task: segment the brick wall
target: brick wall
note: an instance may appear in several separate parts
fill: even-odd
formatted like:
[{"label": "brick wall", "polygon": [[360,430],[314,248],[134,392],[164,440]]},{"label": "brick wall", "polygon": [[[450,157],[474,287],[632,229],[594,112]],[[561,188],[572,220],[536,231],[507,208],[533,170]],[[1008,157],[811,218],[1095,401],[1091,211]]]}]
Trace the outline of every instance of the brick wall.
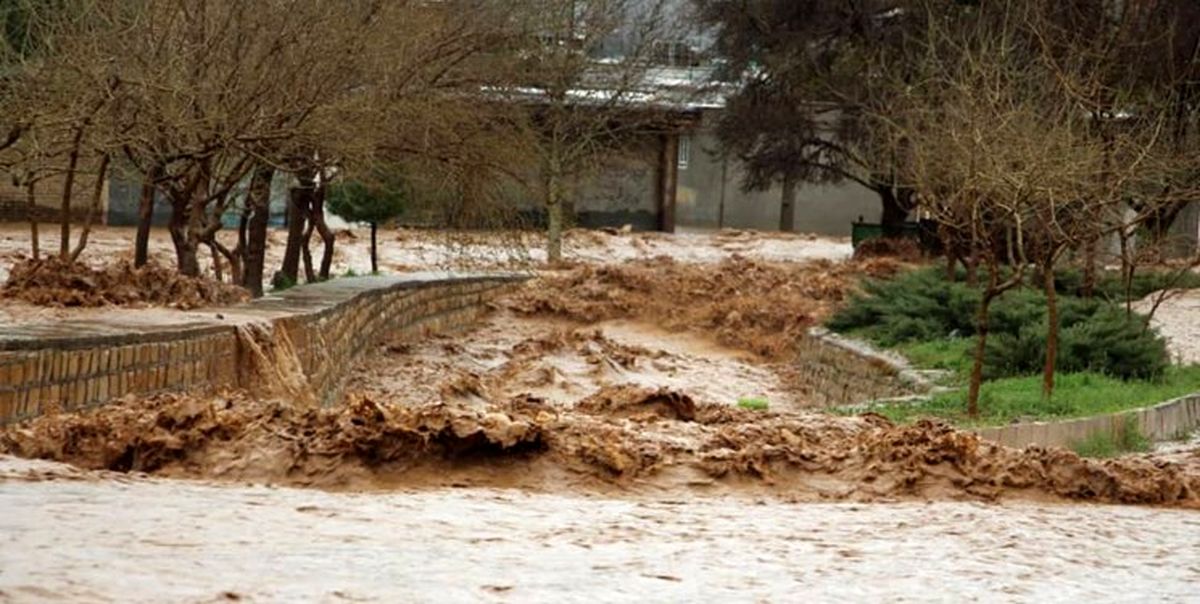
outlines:
[{"label": "brick wall", "polygon": [[51,406],[68,409],[97,404],[130,392],[147,393],[169,390],[183,390],[233,385],[231,377],[235,375],[236,339],[228,334],[184,336],[174,340],[78,349],[49,348],[40,350],[0,352],[0,422],[39,415]]},{"label": "brick wall", "polygon": [[380,341],[405,335],[416,336],[431,330],[465,326],[484,310],[484,302],[515,281],[515,277],[474,277],[342,279],[323,284],[297,288],[281,295],[222,311],[223,319],[155,329],[114,328],[111,324],[95,324],[89,334],[86,324],[56,327],[72,335],[44,336],[53,325],[32,326],[0,336],[0,424],[37,416],[51,409],[70,410],[96,405],[131,393],[142,395],[172,391],[206,391],[224,387],[245,386],[248,351],[237,335],[239,321],[267,321],[275,329],[286,332],[311,388],[325,404],[339,398],[342,381],[350,367]]}]

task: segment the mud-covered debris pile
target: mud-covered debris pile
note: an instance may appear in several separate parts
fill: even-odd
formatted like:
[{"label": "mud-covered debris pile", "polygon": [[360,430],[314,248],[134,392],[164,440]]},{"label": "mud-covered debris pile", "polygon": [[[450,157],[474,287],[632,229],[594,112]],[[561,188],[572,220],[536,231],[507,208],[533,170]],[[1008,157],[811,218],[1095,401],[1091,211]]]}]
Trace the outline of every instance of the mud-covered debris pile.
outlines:
[{"label": "mud-covered debris pile", "polygon": [[548,313],[588,322],[617,318],[640,318],[650,320],[670,328],[712,332],[722,343],[769,356],[779,356],[810,327],[822,321],[842,302],[863,275],[886,277],[900,270],[902,264],[884,257],[853,262],[773,263],[736,256],[714,265],[683,263],[665,257],[616,265],[578,266],[563,274],[544,276],[507,300],[506,304],[514,311],[526,314]]},{"label": "mud-covered debris pile", "polygon": [[448,458],[471,453],[496,454],[508,450],[536,449],[542,446],[542,427],[531,420],[498,411],[475,411],[438,406],[421,408],[384,406],[362,397],[336,410],[297,407],[278,401],[261,401],[238,394],[209,398],[165,394],[149,399],[127,398],[88,413],[48,416],[0,432],[0,450],[23,457],[61,461],[89,469],[162,473],[183,476],[228,476],[308,484],[309,478],[333,485],[359,470],[386,463],[413,462],[427,457]]},{"label": "mud-covered debris pile", "polygon": [[62,461],[92,469],[156,472],[164,475],[265,481],[324,487],[440,486],[466,484],[555,490],[579,488],[757,490],[796,500],[930,498],[994,500],[1013,497],[1058,498],[1087,501],[1200,507],[1200,460],[1178,462],[1145,456],[1103,461],[1085,460],[1066,450],[1012,450],[983,441],[975,435],[930,422],[898,427],[879,417],[839,418],[820,415],[770,413],[694,403],[684,395],[657,389],[625,388],[600,394],[578,409],[566,409],[526,395],[481,408],[449,405],[394,406],[359,397],[337,409],[297,409],[284,403],[255,401],[239,395],[208,398],[168,396],[122,402],[85,413],[46,417],[0,432],[0,450],[22,456]]},{"label": "mud-covered debris pile", "polygon": [[889,238],[885,237],[863,241],[854,248],[854,259],[879,258],[889,258],[911,262],[920,262],[925,256],[918,241],[911,238]]},{"label": "mud-covered debris pile", "polygon": [[154,264],[137,268],[123,260],[98,269],[82,263],[66,261],[56,257],[37,260],[26,259],[15,264],[0,292],[0,298],[18,299],[35,305],[65,307],[136,306],[163,306],[186,310],[210,305],[236,303],[248,299],[248,292],[243,288],[203,278],[183,276],[173,270]]}]

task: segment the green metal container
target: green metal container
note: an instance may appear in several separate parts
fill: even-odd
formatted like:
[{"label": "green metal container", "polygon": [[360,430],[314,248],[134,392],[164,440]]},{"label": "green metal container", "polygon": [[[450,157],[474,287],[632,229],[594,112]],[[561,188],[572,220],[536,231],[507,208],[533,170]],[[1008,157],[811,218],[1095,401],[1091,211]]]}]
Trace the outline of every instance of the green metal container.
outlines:
[{"label": "green metal container", "polygon": [[[853,222],[852,227],[851,238],[853,247],[857,248],[863,241],[885,237],[885,231],[882,224],[861,222]],[[888,234],[896,238],[910,238],[916,240],[921,239],[921,227],[919,223],[913,222],[906,222],[898,228],[898,231]]]}]

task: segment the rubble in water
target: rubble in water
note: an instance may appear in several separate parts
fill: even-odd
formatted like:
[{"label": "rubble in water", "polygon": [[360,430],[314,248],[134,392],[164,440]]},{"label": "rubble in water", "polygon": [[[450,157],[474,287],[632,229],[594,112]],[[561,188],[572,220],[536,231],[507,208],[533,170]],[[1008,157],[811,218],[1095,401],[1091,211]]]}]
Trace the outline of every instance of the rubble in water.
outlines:
[{"label": "rubble in water", "polygon": [[626,388],[598,394],[570,409],[527,396],[479,406],[436,404],[418,406],[390,405],[359,396],[337,409],[299,408],[281,401],[263,401],[236,394],[206,398],[164,395],[142,400],[131,399],[84,413],[44,417],[0,432],[0,449],[19,456],[62,461],[90,469],[145,472],[177,477],[222,478],[330,488],[469,485],[554,490],[647,491],[684,488],[707,492],[764,491],[789,500],[884,500],[926,498],[991,500],[1025,498],[1161,505],[1200,508],[1200,458],[1173,462],[1146,456],[1103,461],[1087,460],[1065,450],[1033,448],[1019,451],[984,442],[975,435],[930,422],[897,427],[881,417],[839,418],[808,414],[761,412],[693,402],[685,395],[667,390]]},{"label": "rubble in water", "polygon": [[581,265],[560,274],[545,275],[506,302],[506,307],[525,315],[550,314],[589,323],[614,318],[641,318],[674,330],[691,330],[714,335],[721,343],[770,357],[785,356],[794,342],[805,335],[808,328],[821,322],[847,297],[862,276],[886,277],[897,273],[905,265],[887,257],[848,262],[817,261],[801,264],[771,262],[736,256],[715,264],[682,263],[667,257],[610,265]]},{"label": "rubble in water", "polygon": [[162,306],[184,310],[214,305],[231,304],[247,300],[250,294],[243,288],[204,278],[183,276],[172,269],[151,263],[137,269],[125,259],[98,269],[83,263],[65,261],[55,256],[37,260],[27,259],[16,262],[11,268],[7,280],[0,289],[0,298],[14,299],[40,306],[67,307],[140,306]]}]

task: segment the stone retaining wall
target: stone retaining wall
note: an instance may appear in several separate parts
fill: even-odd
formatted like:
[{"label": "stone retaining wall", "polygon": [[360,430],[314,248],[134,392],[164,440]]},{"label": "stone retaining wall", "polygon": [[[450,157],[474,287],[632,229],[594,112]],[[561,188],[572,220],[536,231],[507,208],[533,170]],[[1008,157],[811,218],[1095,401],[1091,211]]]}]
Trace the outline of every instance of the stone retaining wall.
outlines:
[{"label": "stone retaining wall", "polygon": [[921,377],[908,370],[903,360],[870,350],[868,345],[844,338],[823,328],[814,328],[798,343],[796,367],[803,383],[810,391],[802,394],[821,405],[843,405],[894,397],[925,391],[928,387]]},{"label": "stone retaining wall", "polygon": [[1107,435],[1117,437],[1129,427],[1135,427],[1144,436],[1152,440],[1166,440],[1175,438],[1200,428],[1200,392],[1150,407],[1107,415],[1056,422],[1037,422],[982,429],[975,431],[983,438],[1011,447],[1021,448],[1033,445],[1045,447],[1057,446],[1069,448],[1096,435]]},{"label": "stone retaining wall", "polygon": [[919,372],[913,370],[903,358],[875,348],[867,343],[845,337],[821,327],[813,327],[798,344],[797,368],[804,384],[813,391],[804,393],[813,401],[826,405],[846,406],[928,392],[933,385]]},{"label": "stone retaining wall", "polygon": [[222,309],[205,309],[203,318],[166,326],[106,321],[79,321],[24,325],[0,335],[0,424],[37,416],[52,408],[70,410],[98,404],[132,393],[142,395],[171,391],[200,391],[226,387],[244,387],[257,377],[245,371],[252,351],[238,331],[256,323],[275,335],[275,343],[288,341],[312,391],[325,403],[337,399],[346,371],[372,347],[387,339],[466,324],[484,309],[484,301],[521,278],[513,276],[419,274],[402,277],[371,277],[344,279],[297,288],[244,305]]}]

